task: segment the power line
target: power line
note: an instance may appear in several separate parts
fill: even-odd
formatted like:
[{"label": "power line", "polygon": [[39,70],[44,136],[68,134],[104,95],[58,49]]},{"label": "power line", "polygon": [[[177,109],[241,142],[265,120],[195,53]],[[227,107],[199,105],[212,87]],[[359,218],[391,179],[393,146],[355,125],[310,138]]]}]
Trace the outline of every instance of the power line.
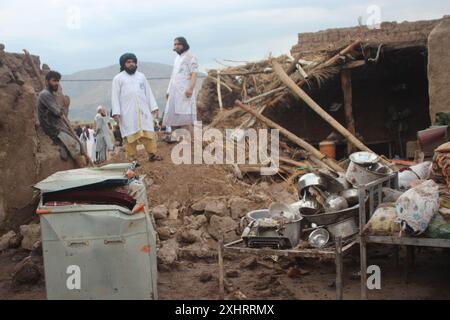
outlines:
[{"label": "power line", "polygon": [[[110,82],[114,79],[62,79],[59,81],[64,82],[106,82],[106,81]],[[150,78],[145,78],[148,80],[170,80],[170,77],[152,77]],[[208,77],[205,75],[198,75],[199,80],[200,79]]]}]

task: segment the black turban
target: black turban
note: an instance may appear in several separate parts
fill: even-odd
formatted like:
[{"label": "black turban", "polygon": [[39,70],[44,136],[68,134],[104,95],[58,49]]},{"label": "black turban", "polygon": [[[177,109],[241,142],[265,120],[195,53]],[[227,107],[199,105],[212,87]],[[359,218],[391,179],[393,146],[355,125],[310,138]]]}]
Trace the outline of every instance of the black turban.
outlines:
[{"label": "black turban", "polygon": [[131,53],[126,53],[122,55],[119,60],[120,66],[120,71],[123,71],[125,66],[126,61],[130,59],[134,61],[137,65],[137,58],[135,54]]},{"label": "black turban", "polygon": [[174,40],[179,42],[183,45],[183,49],[182,53],[189,50],[190,48],[190,47],[187,41],[184,37],[178,37],[174,39]]}]

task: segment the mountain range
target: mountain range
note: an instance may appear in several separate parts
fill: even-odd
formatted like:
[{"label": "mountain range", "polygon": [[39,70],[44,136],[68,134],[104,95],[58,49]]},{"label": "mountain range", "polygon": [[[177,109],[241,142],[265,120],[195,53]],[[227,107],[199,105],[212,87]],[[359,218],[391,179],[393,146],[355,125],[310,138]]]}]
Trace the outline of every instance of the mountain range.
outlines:
[{"label": "mountain range", "polygon": [[[95,116],[97,107],[101,105],[105,106],[109,112],[111,109],[111,93],[112,79],[119,71],[118,65],[113,65],[107,67],[96,69],[80,71],[69,75],[63,75],[61,83],[64,93],[69,96],[71,101],[69,112],[69,119],[72,121],[93,121]],[[150,85],[157,101],[161,115],[166,103],[165,97],[170,77],[172,70],[172,66],[164,64],[147,62],[139,62],[138,66],[138,70],[144,73],[149,80]],[[199,86],[201,81],[197,81]]]}]

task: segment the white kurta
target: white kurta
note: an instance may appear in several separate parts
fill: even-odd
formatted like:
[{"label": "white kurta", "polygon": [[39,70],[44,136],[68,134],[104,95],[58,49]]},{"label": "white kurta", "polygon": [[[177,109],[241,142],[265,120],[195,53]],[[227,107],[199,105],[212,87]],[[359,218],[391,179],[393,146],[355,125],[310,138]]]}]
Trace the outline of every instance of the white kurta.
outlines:
[{"label": "white kurta", "polygon": [[174,66],[167,92],[169,96],[167,103],[163,120],[163,125],[172,126],[179,126],[193,124],[196,119],[197,112],[196,103],[196,95],[195,88],[192,97],[188,98],[185,94],[191,84],[192,73],[198,73],[198,63],[196,58],[189,50],[180,55],[175,58]]},{"label": "white kurta", "polygon": [[151,112],[158,110],[158,106],[150,86],[143,73],[138,71],[133,75],[129,75],[125,70],[114,77],[112,85],[112,115],[120,115],[121,119],[120,130],[123,137],[128,137],[142,130],[154,132],[153,118]]},{"label": "white kurta", "polygon": [[80,141],[86,144],[86,150],[88,154],[88,157],[93,161],[97,160],[96,159],[95,154],[96,156],[96,145],[95,136],[94,138],[95,131],[91,129],[87,129],[89,130],[89,138],[86,136],[84,132],[80,135]]}]

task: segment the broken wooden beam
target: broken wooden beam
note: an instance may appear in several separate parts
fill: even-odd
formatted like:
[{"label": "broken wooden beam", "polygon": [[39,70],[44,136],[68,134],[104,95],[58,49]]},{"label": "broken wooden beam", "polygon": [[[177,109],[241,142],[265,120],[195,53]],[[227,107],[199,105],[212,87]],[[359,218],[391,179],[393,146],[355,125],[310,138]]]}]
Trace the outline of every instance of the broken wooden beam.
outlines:
[{"label": "broken wooden beam", "polygon": [[275,73],[277,74],[281,81],[308,105],[312,109],[321,117],[335,129],[354,145],[360,150],[375,153],[360,141],[350,132],[331,116],[321,107],[288,76],[283,69],[277,62],[273,61],[272,63],[274,68]]},{"label": "broken wooden beam", "polygon": [[259,113],[255,110],[249,106],[245,105],[240,101],[236,99],[235,105],[239,107],[245,111],[251,114],[269,127],[273,128],[278,130],[289,139],[307,151],[311,154],[312,158],[316,158],[312,161],[318,164],[323,168],[327,169],[331,169],[339,172],[344,172],[344,169],[338,165],[335,161],[327,157],[311,145],[291,132]]},{"label": "broken wooden beam", "polygon": [[[350,133],[354,135],[356,134],[355,123],[353,115],[352,98],[352,88],[351,75],[351,71],[347,69],[348,70],[342,70],[341,75],[341,83],[344,99],[344,104],[346,121],[347,127]],[[350,155],[353,151],[353,146],[349,141],[347,147],[347,153]]]}]

